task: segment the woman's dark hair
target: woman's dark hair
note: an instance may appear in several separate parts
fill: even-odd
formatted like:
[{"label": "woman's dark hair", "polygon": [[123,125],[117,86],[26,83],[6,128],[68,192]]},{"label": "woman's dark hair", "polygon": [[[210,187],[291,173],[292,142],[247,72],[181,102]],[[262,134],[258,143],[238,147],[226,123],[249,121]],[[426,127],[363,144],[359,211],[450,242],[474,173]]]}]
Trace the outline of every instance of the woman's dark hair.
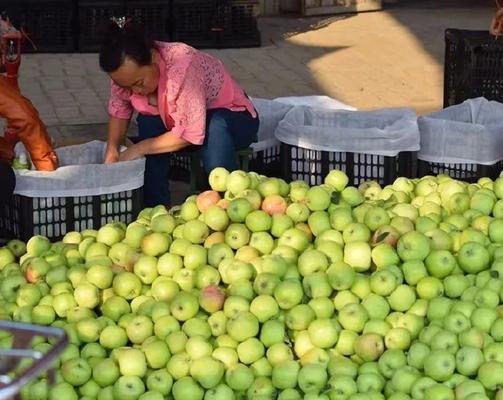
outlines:
[{"label": "woman's dark hair", "polygon": [[141,66],[151,65],[151,51],[154,47],[154,42],[144,31],[142,26],[129,19],[122,28],[116,22],[111,21],[103,27],[101,34],[102,36],[99,57],[99,63],[102,70],[108,73],[116,71],[123,63],[126,58],[131,59]]}]

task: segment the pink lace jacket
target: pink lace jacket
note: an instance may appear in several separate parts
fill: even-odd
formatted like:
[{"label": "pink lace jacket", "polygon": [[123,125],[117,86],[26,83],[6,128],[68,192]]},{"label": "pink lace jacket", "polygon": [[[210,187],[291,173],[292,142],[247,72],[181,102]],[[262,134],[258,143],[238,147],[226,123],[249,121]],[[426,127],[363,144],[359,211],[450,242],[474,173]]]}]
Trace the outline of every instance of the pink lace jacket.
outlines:
[{"label": "pink lace jacket", "polygon": [[206,118],[207,109],[225,108],[235,111],[241,111],[248,110],[252,116],[256,118],[256,113],[252,103],[246,96],[243,90],[233,79],[225,68],[222,62],[208,54],[202,52],[182,43],[175,43],[155,42],[160,55],[159,60],[160,74],[158,88],[158,107],[150,105],[146,96],[135,94],[128,90],[120,87],[112,81],[108,110],[111,116],[122,119],[130,119],[134,110],[147,115],[160,115],[168,129],[178,136],[193,144],[201,145],[205,136]]}]

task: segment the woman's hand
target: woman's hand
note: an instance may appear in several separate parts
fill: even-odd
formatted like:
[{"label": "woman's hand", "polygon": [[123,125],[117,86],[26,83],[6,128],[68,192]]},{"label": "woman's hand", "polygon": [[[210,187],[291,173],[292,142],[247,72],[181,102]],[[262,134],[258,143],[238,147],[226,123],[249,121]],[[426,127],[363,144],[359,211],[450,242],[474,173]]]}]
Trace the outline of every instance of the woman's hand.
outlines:
[{"label": "woman's hand", "polygon": [[140,146],[137,145],[139,144],[135,144],[128,148],[124,151],[120,153],[119,157],[119,161],[129,161],[134,160],[140,158],[144,156],[143,152],[140,150]]},{"label": "woman's hand", "polygon": [[119,153],[117,149],[111,148],[107,148],[106,153],[105,151],[104,162],[105,164],[109,164],[114,163],[119,161]]}]

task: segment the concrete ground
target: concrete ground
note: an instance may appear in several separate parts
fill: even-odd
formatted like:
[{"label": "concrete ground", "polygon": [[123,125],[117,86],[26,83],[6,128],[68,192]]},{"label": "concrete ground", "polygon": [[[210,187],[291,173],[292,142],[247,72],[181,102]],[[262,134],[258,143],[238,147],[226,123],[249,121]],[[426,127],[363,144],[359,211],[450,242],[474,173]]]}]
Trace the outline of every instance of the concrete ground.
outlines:
[{"label": "concrete ground", "polygon": [[[419,115],[442,108],[443,99],[444,29],[449,28],[480,29],[487,30],[495,10],[491,0],[420,0],[398,0],[397,4],[387,4],[382,11],[350,15],[306,18],[288,17],[259,19],[264,44],[260,48],[207,50],[222,60],[251,96],[270,98],[281,96],[325,94],[361,109],[405,106],[414,108]],[[106,107],[109,89],[109,79],[100,71],[96,54],[31,54],[23,56],[20,81],[22,91],[36,106],[58,145],[106,137]],[[69,129],[66,125],[81,125]]]}]

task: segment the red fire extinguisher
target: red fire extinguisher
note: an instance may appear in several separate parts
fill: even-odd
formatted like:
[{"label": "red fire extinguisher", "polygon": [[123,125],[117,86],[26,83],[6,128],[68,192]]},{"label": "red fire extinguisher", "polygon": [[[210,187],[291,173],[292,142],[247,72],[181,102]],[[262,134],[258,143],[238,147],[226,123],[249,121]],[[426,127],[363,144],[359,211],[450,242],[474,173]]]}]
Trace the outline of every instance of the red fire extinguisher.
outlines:
[{"label": "red fire extinguisher", "polygon": [[[9,82],[19,90],[18,81],[18,73],[21,61],[21,43],[24,36],[23,32],[18,30],[12,25],[8,16],[4,12],[0,16],[0,52],[1,56],[0,61],[1,68]],[[18,138],[16,132],[12,132],[7,125],[4,132],[4,139],[13,145],[14,145],[18,142]]]},{"label": "red fire extinguisher", "polygon": [[23,32],[16,29],[12,24],[8,16],[3,12],[0,17],[0,39],[1,63],[6,74],[7,79],[18,89],[18,73],[21,61],[21,43],[24,37]]}]

